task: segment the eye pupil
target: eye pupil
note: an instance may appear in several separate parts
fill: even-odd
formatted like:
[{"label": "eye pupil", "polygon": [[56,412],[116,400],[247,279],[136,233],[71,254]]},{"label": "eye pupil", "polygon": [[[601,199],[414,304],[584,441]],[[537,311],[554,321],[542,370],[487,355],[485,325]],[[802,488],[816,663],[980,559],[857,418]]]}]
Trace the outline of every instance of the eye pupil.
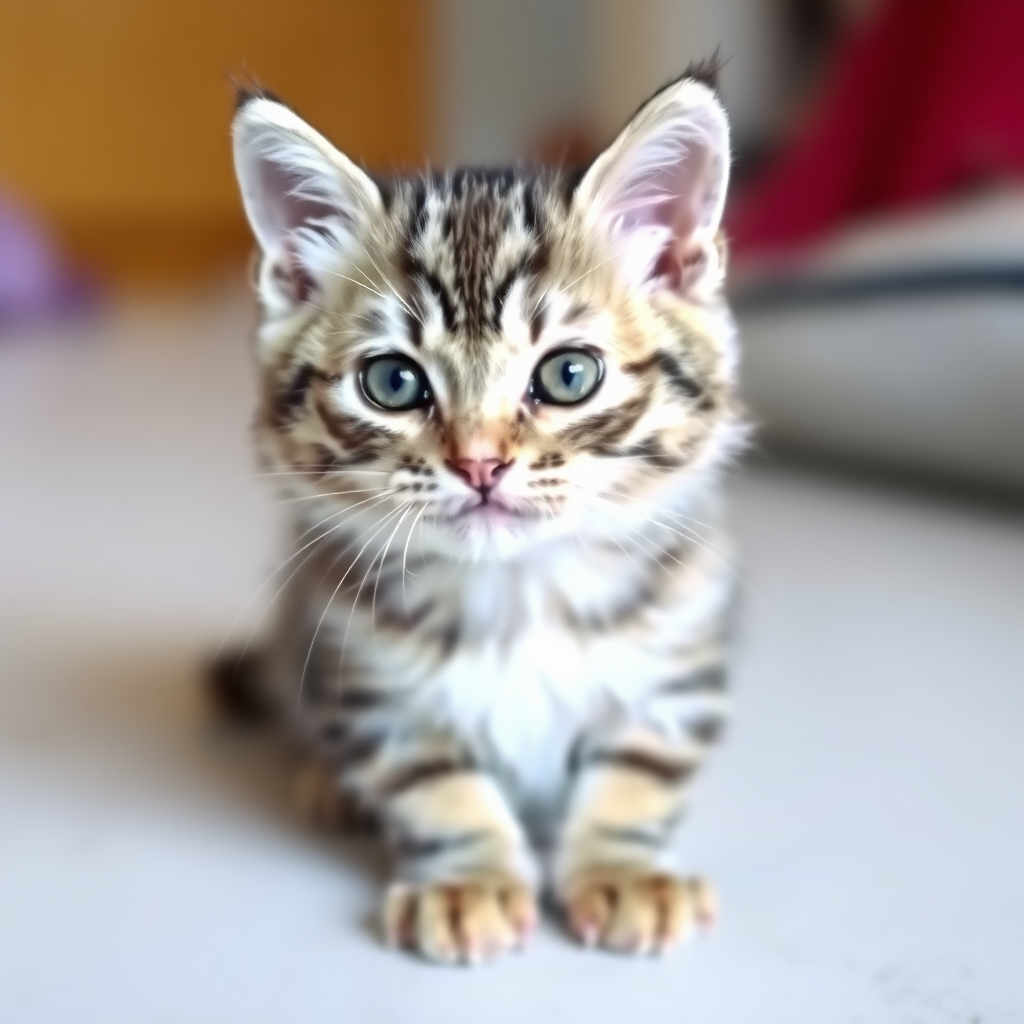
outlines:
[{"label": "eye pupil", "polygon": [[567,359],[563,364],[562,371],[562,379],[565,386],[571,388],[574,384],[575,380],[584,368],[577,362],[575,363]]},{"label": "eye pupil", "polygon": [[399,393],[402,389],[407,378],[410,376],[407,371],[399,367],[395,367],[390,376],[390,385],[393,392]]}]

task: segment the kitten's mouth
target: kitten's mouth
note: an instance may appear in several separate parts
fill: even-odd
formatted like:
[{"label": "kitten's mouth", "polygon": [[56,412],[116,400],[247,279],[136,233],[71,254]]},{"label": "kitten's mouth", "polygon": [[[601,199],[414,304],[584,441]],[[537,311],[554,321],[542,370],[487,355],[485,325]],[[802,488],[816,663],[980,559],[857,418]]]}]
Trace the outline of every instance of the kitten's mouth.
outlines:
[{"label": "kitten's mouth", "polygon": [[511,507],[492,494],[465,507],[451,518],[464,522],[475,522],[496,526],[528,520],[536,517],[529,512]]}]

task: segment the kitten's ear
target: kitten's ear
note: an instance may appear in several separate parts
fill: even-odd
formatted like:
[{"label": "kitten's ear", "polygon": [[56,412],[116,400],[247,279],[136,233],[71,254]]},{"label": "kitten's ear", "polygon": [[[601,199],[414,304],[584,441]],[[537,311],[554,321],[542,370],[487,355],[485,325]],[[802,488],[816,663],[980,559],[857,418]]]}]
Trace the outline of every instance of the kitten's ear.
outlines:
[{"label": "kitten's ear", "polygon": [[371,179],[328,141],[283,104],[259,95],[243,97],[232,125],[235,167],[246,212],[263,254],[257,289],[268,311],[281,315],[322,292],[330,277],[338,273],[339,256],[354,254],[370,221],[382,208],[381,194]]},{"label": "kitten's ear", "polygon": [[576,191],[575,200],[587,221],[604,235],[622,271],[632,285],[653,292],[664,288],[694,298],[710,295],[721,285],[723,269],[715,239],[723,211],[729,171],[728,119],[712,88],[693,78],[684,78],[663,89],[644,105],[610,147],[602,153],[586,173]]}]

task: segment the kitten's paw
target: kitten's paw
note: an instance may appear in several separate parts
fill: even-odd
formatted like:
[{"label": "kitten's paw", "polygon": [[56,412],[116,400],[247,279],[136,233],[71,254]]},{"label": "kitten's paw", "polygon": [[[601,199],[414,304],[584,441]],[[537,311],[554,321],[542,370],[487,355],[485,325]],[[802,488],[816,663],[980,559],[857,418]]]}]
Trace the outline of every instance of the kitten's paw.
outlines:
[{"label": "kitten's paw", "polygon": [[389,945],[410,949],[433,961],[448,964],[477,964],[521,947],[535,926],[536,912],[533,892],[517,878],[499,877],[415,886],[405,883],[392,883],[385,896],[383,910],[384,936]]},{"label": "kitten's paw", "polygon": [[655,954],[663,952],[691,935],[697,926],[706,927],[713,923],[716,913],[716,902],[712,888],[700,878],[681,878],[668,873],[656,872],[642,873],[622,867],[584,869],[569,880],[563,889],[562,902],[570,929],[584,945],[629,954]]},{"label": "kitten's paw", "polygon": [[296,775],[294,789],[294,801],[303,820],[319,829],[332,832],[361,833],[371,830],[374,825],[373,819],[355,803],[353,799],[340,791],[334,774],[326,763],[317,759],[310,759],[301,766]]}]

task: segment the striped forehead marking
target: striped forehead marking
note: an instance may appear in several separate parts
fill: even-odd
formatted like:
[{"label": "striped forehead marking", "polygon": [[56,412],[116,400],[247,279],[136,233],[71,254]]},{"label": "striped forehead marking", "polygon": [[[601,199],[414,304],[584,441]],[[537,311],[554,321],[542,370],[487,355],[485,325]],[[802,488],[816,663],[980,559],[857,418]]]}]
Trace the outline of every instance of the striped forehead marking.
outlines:
[{"label": "striped forehead marking", "polygon": [[540,174],[514,171],[462,171],[436,178],[420,178],[403,184],[398,200],[404,209],[403,269],[419,303],[432,302],[440,309],[446,331],[474,340],[498,334],[506,299],[518,279],[534,279],[546,267],[550,255],[545,206],[555,181]]}]

